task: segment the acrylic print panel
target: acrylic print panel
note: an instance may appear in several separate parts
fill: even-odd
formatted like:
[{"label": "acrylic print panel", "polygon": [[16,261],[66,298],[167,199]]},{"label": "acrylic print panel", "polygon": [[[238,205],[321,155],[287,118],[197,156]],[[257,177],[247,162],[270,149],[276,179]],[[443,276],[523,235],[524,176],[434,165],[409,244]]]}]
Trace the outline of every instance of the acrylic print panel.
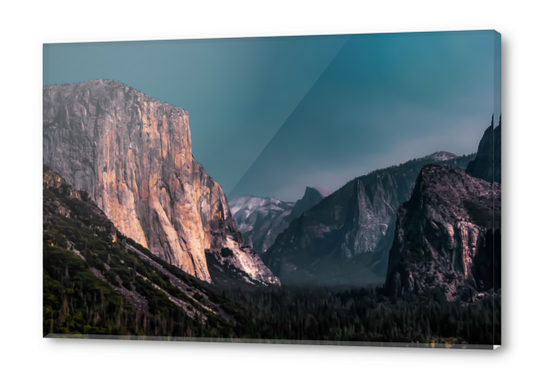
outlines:
[{"label": "acrylic print panel", "polygon": [[104,338],[420,347],[495,348],[500,342],[500,34],[494,31],[443,32],[60,44],[44,44],[43,129],[43,335],[47,337]]}]

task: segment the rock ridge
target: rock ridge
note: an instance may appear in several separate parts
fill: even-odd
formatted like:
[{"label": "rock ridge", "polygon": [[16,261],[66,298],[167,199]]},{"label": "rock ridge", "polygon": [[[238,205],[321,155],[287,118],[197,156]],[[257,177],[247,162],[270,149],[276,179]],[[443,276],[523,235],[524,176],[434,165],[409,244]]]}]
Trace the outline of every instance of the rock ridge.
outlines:
[{"label": "rock ridge", "polygon": [[491,183],[472,177],[461,170],[427,164],[421,171],[411,198],[399,207],[394,241],[390,252],[388,270],[385,288],[392,297],[400,297],[406,294],[419,294],[428,290],[437,288],[443,291],[448,300],[472,301],[483,296],[490,290],[498,290],[500,286],[500,206],[501,192],[499,183]]},{"label": "rock ridge", "polygon": [[150,97],[122,83],[109,80],[94,80],[80,83],[43,87],[43,144],[44,162],[61,175],[78,190],[85,190],[121,232],[169,263],[202,280],[212,282],[207,266],[205,250],[218,254],[225,247],[229,247],[243,265],[239,269],[246,270],[250,277],[266,283],[279,283],[247,244],[235,225],[225,196],[219,184],[211,178],[192,155],[188,111]]},{"label": "rock ridge", "polygon": [[[366,175],[355,178],[292,221],[288,227],[276,238],[275,242],[262,257],[267,266],[284,282],[318,284],[354,284],[359,285],[384,283],[387,270],[388,254],[393,243],[397,209],[401,203],[409,199],[421,169],[425,164],[434,163],[463,168],[473,159],[473,155],[458,157],[450,153],[442,154],[436,153],[431,156],[412,160],[399,165],[373,171]],[[441,163],[443,157],[450,158]]]}]

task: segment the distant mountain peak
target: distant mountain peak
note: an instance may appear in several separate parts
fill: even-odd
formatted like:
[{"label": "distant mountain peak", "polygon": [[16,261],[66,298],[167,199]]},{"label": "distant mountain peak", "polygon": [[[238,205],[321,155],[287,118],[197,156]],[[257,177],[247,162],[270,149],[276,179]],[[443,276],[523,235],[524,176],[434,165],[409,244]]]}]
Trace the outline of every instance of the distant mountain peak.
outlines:
[{"label": "distant mountain peak", "polygon": [[305,190],[305,196],[313,190],[317,191],[321,196],[323,198],[324,198],[330,195],[333,191],[331,191],[325,188],[317,186],[307,186]]},{"label": "distant mountain peak", "polygon": [[229,204],[232,216],[237,226],[245,238],[246,242],[260,254],[264,253],[274,242],[277,235],[284,231],[291,221],[318,203],[333,192],[321,187],[306,187],[303,198],[295,202],[284,202],[279,200],[272,196],[263,198],[257,196],[247,195],[231,200]]},{"label": "distant mountain peak", "polygon": [[321,187],[311,187],[307,186],[303,197],[295,203],[295,205],[290,216],[291,221],[292,220],[300,216],[304,212],[316,205],[324,198],[331,194],[333,192]]},{"label": "distant mountain peak", "polygon": [[[443,164],[434,158],[419,158],[394,166],[377,170],[352,180],[307,210],[296,214],[292,211],[294,217],[286,229],[276,236],[274,244],[262,255],[262,261],[280,278],[281,283],[326,285],[347,284],[363,285],[383,283],[387,272],[389,253],[393,242],[396,223],[396,212],[400,204],[409,199],[422,167],[430,163]],[[447,165],[464,169],[474,155],[459,157],[449,153],[436,153],[431,156],[450,158],[443,162]],[[317,194],[316,190],[307,190],[308,194]]]},{"label": "distant mountain peak", "polygon": [[445,161],[457,158],[458,156],[452,153],[444,151],[438,151],[434,153],[426,156],[421,159],[431,159],[435,161]]}]

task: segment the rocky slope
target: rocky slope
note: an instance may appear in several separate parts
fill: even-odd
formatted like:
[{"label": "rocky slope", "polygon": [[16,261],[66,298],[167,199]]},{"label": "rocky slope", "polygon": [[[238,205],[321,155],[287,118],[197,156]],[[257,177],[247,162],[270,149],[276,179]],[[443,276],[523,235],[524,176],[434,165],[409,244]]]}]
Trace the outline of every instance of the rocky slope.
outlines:
[{"label": "rocky slope", "polygon": [[188,113],[184,110],[152,98],[124,84],[107,80],[94,80],[76,84],[43,87],[43,145],[44,161],[77,189],[85,190],[121,233],[131,238],[163,259],[202,280],[212,282],[207,265],[206,252],[219,255],[224,247],[232,251],[231,263],[255,281],[269,284],[278,282],[251,247],[246,245],[232,218],[226,198],[221,188],[192,156]]},{"label": "rocky slope", "polygon": [[261,258],[283,282],[318,284],[355,284],[384,283],[387,267],[388,253],[393,241],[397,209],[401,203],[409,199],[417,177],[422,167],[427,164],[436,162],[455,167],[465,168],[473,156],[458,157],[450,153],[440,152],[407,162],[401,165],[375,171],[369,174],[355,179],[324,199],[317,205],[305,212],[278,236],[274,244]]},{"label": "rocky slope", "polygon": [[[324,288],[311,290],[291,288],[250,287],[250,291],[236,289],[226,290],[199,280],[162,260],[118,231],[85,192],[77,191],[57,174],[44,166],[43,200],[43,336],[59,338],[117,338],[130,339],[193,340],[199,338],[245,341],[249,338],[260,341],[341,341],[382,343],[419,341],[422,347],[450,347],[450,343],[464,349],[476,344],[492,345],[500,342],[500,295],[487,297],[471,304],[447,303],[424,295],[411,302],[394,302],[383,296],[378,289],[357,288],[337,291]],[[23,272],[18,281],[28,280]],[[212,273],[214,265],[211,261],[209,268]],[[213,276],[213,281],[224,279]]]},{"label": "rocky slope", "polygon": [[85,226],[98,234],[103,234],[103,237],[108,237],[115,242],[117,237],[118,231],[113,224],[107,217],[95,204],[86,191],[79,191],[69,184],[57,173],[51,170],[48,166],[43,165],[43,213],[44,235],[52,220],[56,216],[61,215],[68,219],[77,219],[85,221]]},{"label": "rocky slope", "polygon": [[476,157],[467,167],[466,172],[472,176],[482,179],[489,182],[494,182],[501,183],[501,119],[500,117],[498,126],[494,127],[493,118],[490,126],[486,130],[479,144]]},{"label": "rocky slope", "polygon": [[236,224],[250,246],[251,246],[261,255],[273,244],[277,236],[289,225],[291,221],[298,217],[304,212],[320,202],[324,197],[328,196],[331,192],[319,187],[307,187],[304,196],[296,202],[283,202],[273,197],[264,198],[248,195],[230,201],[230,208]]},{"label": "rocky slope", "polygon": [[472,301],[483,296],[487,291],[500,288],[500,204],[501,195],[500,185],[472,177],[461,170],[428,165],[421,170],[412,197],[399,207],[394,242],[390,252],[389,263],[385,288],[390,296],[399,297],[408,293],[419,294],[433,288],[441,288],[448,300]]}]

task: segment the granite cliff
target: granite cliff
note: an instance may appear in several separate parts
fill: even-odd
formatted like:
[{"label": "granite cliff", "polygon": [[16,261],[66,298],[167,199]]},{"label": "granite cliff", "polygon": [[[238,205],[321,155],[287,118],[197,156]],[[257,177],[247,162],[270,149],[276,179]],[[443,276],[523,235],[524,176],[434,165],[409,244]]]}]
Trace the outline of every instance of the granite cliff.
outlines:
[{"label": "granite cliff", "polygon": [[473,159],[473,155],[458,157],[448,152],[438,152],[425,157],[409,161],[400,165],[378,170],[355,179],[325,198],[293,221],[277,238],[273,246],[261,257],[267,265],[283,282],[306,284],[382,284],[385,279],[389,250],[392,246],[398,205],[410,198],[417,176],[424,165],[436,162],[440,164],[463,168]]},{"label": "granite cliff", "polygon": [[207,265],[206,253],[220,254],[224,247],[232,251],[227,261],[248,275],[252,280],[266,284],[279,282],[261,260],[251,247],[247,246],[233,219],[225,196],[220,185],[211,178],[192,155],[188,113],[184,110],[152,98],[124,84],[108,80],[93,80],[77,84],[45,86],[43,92],[43,161],[80,191],[84,189],[120,232],[154,253],[167,262],[200,279],[212,282]]},{"label": "granite cliff", "polygon": [[490,290],[498,290],[500,286],[500,221],[501,197],[500,184],[487,182],[470,176],[461,170],[442,167],[427,164],[421,171],[411,198],[399,207],[394,241],[390,253],[387,277],[385,288],[391,297],[400,297],[406,294],[420,294],[430,289],[439,288],[449,300],[473,301],[482,297]]}]

